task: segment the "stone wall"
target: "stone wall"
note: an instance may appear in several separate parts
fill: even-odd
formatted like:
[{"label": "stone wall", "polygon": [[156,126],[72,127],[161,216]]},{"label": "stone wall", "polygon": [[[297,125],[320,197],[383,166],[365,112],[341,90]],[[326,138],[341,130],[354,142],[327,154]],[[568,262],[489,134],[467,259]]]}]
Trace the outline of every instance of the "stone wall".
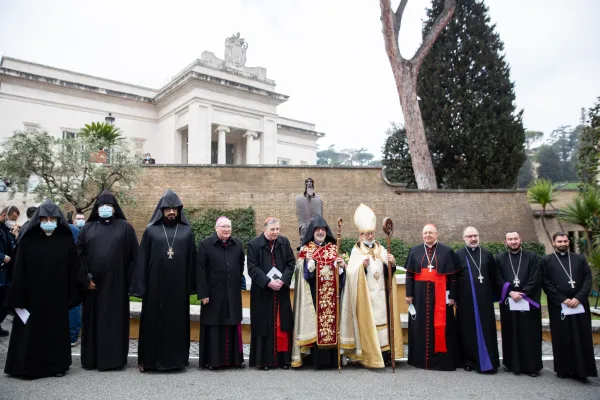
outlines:
[{"label": "stone wall", "polygon": [[281,219],[282,234],[289,237],[295,243],[298,239],[298,226],[295,208],[295,197],[304,192],[304,180],[310,176],[315,182],[315,191],[322,197],[324,204],[324,216],[334,231],[338,216],[344,219],[343,237],[359,237],[353,222],[354,211],[362,201],[374,210],[378,219],[377,236],[382,238],[381,221],[386,216],[392,217],[395,225],[395,236],[409,243],[421,242],[421,229],[425,223],[434,223],[440,233],[439,239],[446,242],[462,240],[462,229],[468,225],[473,225],[479,229],[483,241],[502,241],[507,230],[518,230],[526,241],[537,241],[532,214],[524,192],[499,190],[489,191],[432,191],[400,190],[385,184],[381,177],[381,168],[345,168],[250,166],[156,166],[147,166],[143,177],[131,193],[137,200],[136,207],[124,210],[140,237],[162,193],[169,187],[181,196],[184,206],[204,208],[235,208],[252,206],[256,212],[256,232],[261,231],[263,222],[269,215]]}]

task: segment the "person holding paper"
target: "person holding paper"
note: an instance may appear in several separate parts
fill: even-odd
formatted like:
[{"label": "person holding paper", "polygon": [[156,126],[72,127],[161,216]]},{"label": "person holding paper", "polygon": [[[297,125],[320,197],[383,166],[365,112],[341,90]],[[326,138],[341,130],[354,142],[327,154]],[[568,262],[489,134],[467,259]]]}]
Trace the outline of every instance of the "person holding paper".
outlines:
[{"label": "person holding paper", "polygon": [[570,377],[586,383],[588,376],[597,377],[597,370],[594,355],[591,325],[591,317],[588,299],[592,284],[592,277],[590,268],[584,256],[569,252],[569,240],[567,234],[562,232],[558,232],[553,235],[553,242],[554,252],[543,257],[540,264],[543,278],[543,287],[548,299],[548,304],[554,361],[554,369],[558,377],[562,379]]},{"label": "person holding paper", "polygon": [[251,329],[250,366],[268,370],[272,367],[280,367],[287,370],[291,363],[292,332],[294,321],[290,297],[290,286],[295,267],[295,257],[289,241],[286,237],[280,235],[280,221],[273,217],[269,217],[265,221],[263,227],[263,233],[248,243],[248,254],[247,258],[248,272],[252,280],[250,298]]},{"label": "person holding paper", "polygon": [[190,330],[190,313],[189,296],[195,292],[196,248],[193,231],[185,214],[183,205],[177,194],[168,188],[159,201],[143,234],[136,265],[129,291],[130,295],[143,298],[139,332],[138,361],[138,371],[158,370],[163,371],[180,369],[189,365]]},{"label": "person holding paper", "polygon": [[[320,215],[316,215],[311,220],[305,232],[296,264],[294,306],[295,327],[292,354],[292,367],[300,367],[306,364],[311,364],[316,369],[337,368],[338,364],[337,357],[338,333],[337,314],[339,298],[338,294],[344,286],[345,274],[344,275],[345,262],[339,257],[335,239],[326,222]],[[334,274],[339,274],[339,287],[336,287],[336,278]]]},{"label": "person holding paper", "polygon": [[29,223],[24,229],[15,259],[15,267],[12,283],[5,306],[16,310],[4,372],[12,376],[30,379],[64,375],[71,365],[71,349],[70,345],[68,309],[77,302],[78,288],[77,278],[78,264],[75,246],[67,221],[57,205],[50,200],[46,200],[41,204]]},{"label": "person holding paper", "polygon": [[241,289],[244,267],[245,255],[242,241],[238,238],[232,236],[233,222],[224,215],[216,219],[215,228],[215,233],[201,241],[198,247],[197,278],[198,297],[202,303],[200,322],[199,367],[211,370],[223,367],[244,367],[243,349],[241,332],[242,312],[242,304]]},{"label": "person holding paper", "polygon": [[415,308],[409,307],[409,311],[415,311],[408,321],[408,330],[409,334],[408,343],[408,363],[418,368],[451,371],[462,365],[459,351],[454,307],[457,296],[456,289],[456,274],[460,266],[455,253],[451,248],[437,241],[438,232],[434,224],[426,224],[422,231],[424,243],[411,248],[405,264],[406,274],[406,302]]},{"label": "person holding paper", "polygon": [[540,305],[541,287],[541,272],[539,268],[540,259],[533,251],[522,250],[519,232],[508,232],[505,236],[505,243],[508,250],[497,255],[496,262],[503,284],[503,288],[500,301],[503,363],[505,371],[517,374],[525,374],[536,378],[543,367],[542,360],[542,330]]},{"label": "person holding paper", "polygon": [[456,315],[460,348],[463,364],[463,368],[467,371],[475,370],[480,373],[495,373],[500,365],[497,342],[496,321],[494,307],[494,295],[500,292],[501,284],[494,257],[488,250],[480,246],[480,239],[479,232],[474,227],[470,226],[463,230],[464,247],[456,251],[460,266],[458,274],[458,285],[457,310]]}]

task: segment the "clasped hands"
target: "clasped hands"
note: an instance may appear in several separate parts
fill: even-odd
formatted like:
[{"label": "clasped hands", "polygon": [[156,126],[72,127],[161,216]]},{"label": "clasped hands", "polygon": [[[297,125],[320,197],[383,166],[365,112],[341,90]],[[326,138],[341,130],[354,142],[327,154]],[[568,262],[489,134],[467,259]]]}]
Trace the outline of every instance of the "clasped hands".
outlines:
[{"label": "clasped hands", "polygon": [[580,301],[575,298],[571,298],[573,299],[568,299],[563,302],[565,304],[570,308],[574,308],[578,306],[580,303]]},{"label": "clasped hands", "polygon": [[[393,255],[391,254],[387,254],[387,263],[388,265],[395,264],[395,259]],[[370,257],[366,257],[363,261],[363,263],[362,264],[365,269],[370,265]]]}]

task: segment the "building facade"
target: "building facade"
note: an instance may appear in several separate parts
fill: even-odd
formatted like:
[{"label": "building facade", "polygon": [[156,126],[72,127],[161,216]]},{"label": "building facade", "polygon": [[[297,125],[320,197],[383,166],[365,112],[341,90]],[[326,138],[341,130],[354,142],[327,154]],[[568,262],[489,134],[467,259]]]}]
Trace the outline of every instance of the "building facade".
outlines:
[{"label": "building facade", "polygon": [[275,91],[275,81],[268,79],[266,68],[245,66],[247,43],[238,34],[226,39],[224,59],[220,59],[211,52],[203,52],[200,58],[189,65],[176,75],[162,89],[153,89],[96,77],[6,57],[0,63],[0,138],[9,137],[15,130],[44,129],[56,137],[73,137],[87,123],[104,120],[110,113],[123,133],[134,141],[135,153],[142,154],[150,153],[157,164],[251,164],[316,165],[317,140],[325,134],[316,131],[314,124],[282,117],[277,114],[277,106],[287,101],[290,97]]}]

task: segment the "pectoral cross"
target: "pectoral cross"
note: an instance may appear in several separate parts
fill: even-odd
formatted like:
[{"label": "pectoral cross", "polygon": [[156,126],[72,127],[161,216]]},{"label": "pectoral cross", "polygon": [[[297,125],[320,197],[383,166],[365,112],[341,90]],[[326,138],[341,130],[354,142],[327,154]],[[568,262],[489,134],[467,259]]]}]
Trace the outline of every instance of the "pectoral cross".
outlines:
[{"label": "pectoral cross", "polygon": [[484,277],[481,275],[479,275],[477,279],[479,279],[480,283],[484,283],[483,282]]},{"label": "pectoral cross", "polygon": [[520,283],[520,279],[519,281],[518,277],[515,277],[515,280],[514,278],[513,282],[515,285],[515,287],[519,287]]},{"label": "pectoral cross", "polygon": [[572,286],[570,287],[575,288],[575,283],[576,283],[571,277],[571,280],[567,282]]},{"label": "pectoral cross", "polygon": [[432,266],[431,264],[427,266],[427,269],[428,267],[430,274],[433,268],[434,268],[433,265]]},{"label": "pectoral cross", "polygon": [[169,259],[172,259],[174,254],[172,247],[169,247],[169,249],[167,253]]}]

